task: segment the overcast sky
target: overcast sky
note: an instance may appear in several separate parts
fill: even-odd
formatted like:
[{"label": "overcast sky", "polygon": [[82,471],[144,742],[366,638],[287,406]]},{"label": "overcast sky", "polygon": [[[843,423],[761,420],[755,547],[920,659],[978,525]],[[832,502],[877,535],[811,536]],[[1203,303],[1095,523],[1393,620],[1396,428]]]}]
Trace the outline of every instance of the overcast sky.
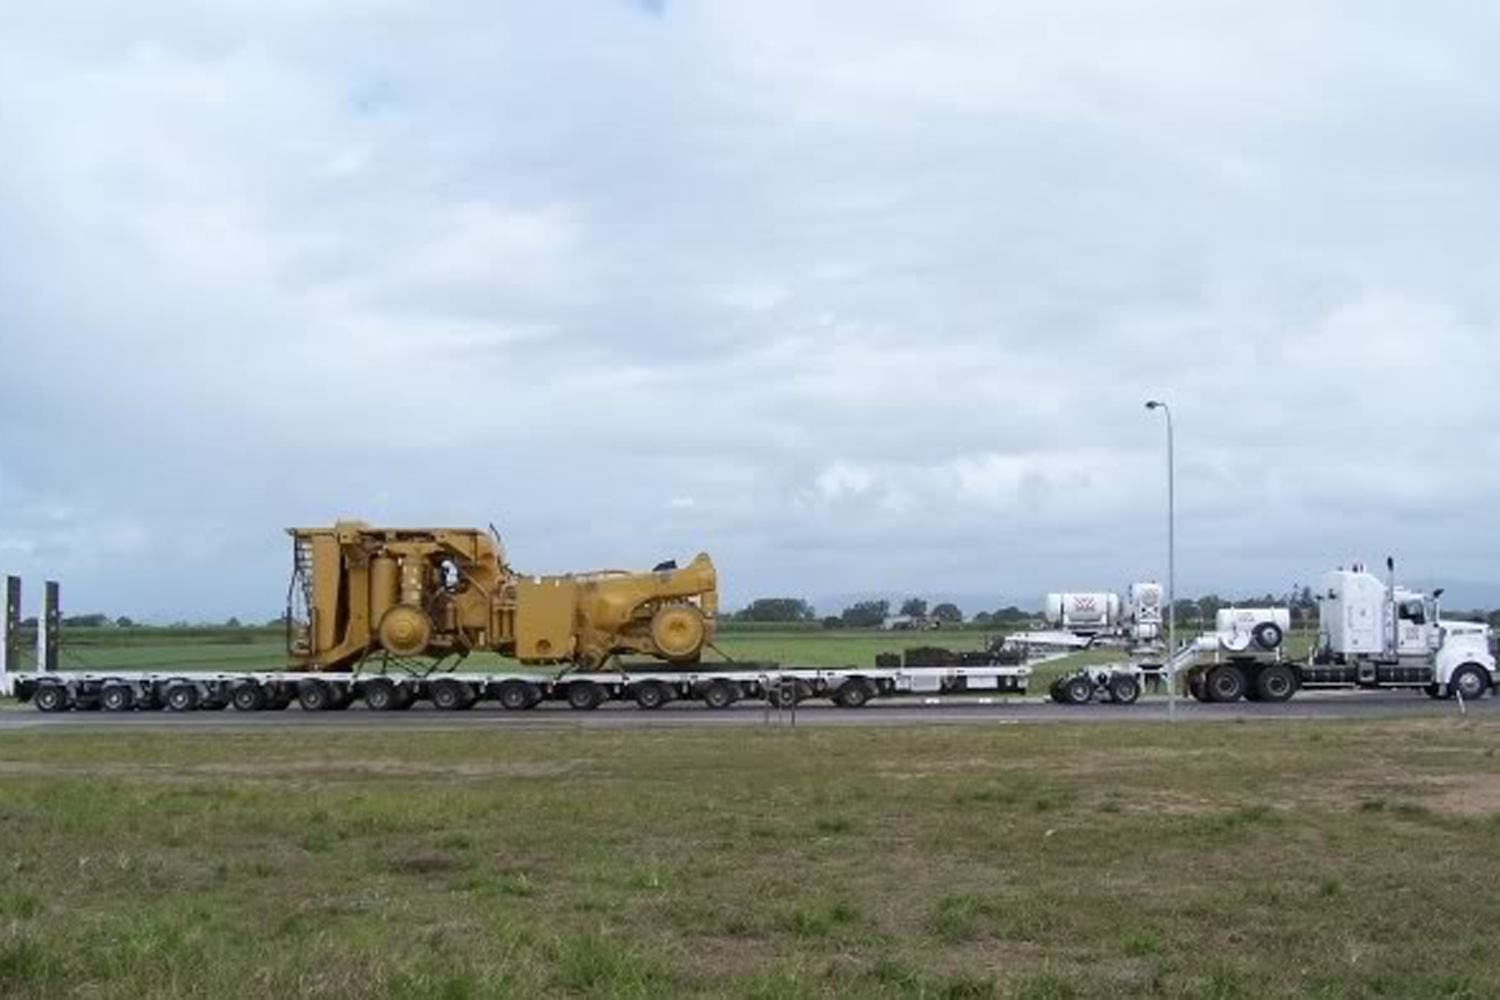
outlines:
[{"label": "overcast sky", "polygon": [[907,2],[860,0],[425,2],[418,0],[165,0],[129,4],[57,0],[0,7],[0,568],[63,580],[66,608],[166,619],[276,614],[284,597],[290,549],[282,527],[352,517],[388,524],[500,525],[517,568],[537,572],[639,565],[710,550],[728,599],[886,590],[1031,598],[1056,587],[1103,589],[1165,574],[1165,426],[1142,401],[1169,398],[1177,421],[1179,591],[1282,590],[1342,561],[1397,554],[1410,574],[1437,581],[1500,582],[1500,182],[1500,13],[1483,3]]}]

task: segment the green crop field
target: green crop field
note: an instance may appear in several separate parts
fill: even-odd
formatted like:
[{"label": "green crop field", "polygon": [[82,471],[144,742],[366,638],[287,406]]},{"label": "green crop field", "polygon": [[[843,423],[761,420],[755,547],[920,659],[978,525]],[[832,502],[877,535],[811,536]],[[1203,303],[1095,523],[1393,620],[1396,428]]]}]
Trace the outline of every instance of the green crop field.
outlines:
[{"label": "green crop field", "polygon": [[1494,942],[1500,909],[1492,872],[1500,841],[1500,723],[1486,719],[1365,723],[1141,724],[723,731],[272,730],[189,733],[41,731],[0,734],[0,993],[13,996],[758,997],[1490,997],[1500,994]]}]

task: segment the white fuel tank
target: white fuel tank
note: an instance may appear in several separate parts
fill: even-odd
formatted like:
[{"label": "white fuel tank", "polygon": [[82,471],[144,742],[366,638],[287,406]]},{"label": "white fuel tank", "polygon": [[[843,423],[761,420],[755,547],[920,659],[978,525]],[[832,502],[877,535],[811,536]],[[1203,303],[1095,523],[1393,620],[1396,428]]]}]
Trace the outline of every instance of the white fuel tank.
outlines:
[{"label": "white fuel tank", "polygon": [[1046,620],[1051,627],[1079,631],[1097,631],[1112,627],[1120,621],[1120,600],[1117,594],[1102,592],[1087,593],[1051,593],[1046,596],[1044,610]]}]

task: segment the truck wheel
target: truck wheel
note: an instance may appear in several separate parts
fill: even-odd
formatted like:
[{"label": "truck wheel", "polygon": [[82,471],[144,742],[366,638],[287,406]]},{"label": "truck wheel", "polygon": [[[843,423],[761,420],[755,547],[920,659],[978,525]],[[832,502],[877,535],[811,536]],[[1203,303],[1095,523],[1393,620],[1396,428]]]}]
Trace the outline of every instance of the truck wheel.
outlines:
[{"label": "truck wheel", "polygon": [[1064,703],[1075,705],[1082,705],[1087,703],[1092,699],[1094,687],[1092,678],[1085,675],[1076,675],[1063,682]]},{"label": "truck wheel", "polygon": [[634,698],[639,708],[646,710],[656,710],[662,708],[671,698],[671,690],[664,684],[657,681],[647,681],[635,686],[634,693]]},{"label": "truck wheel", "polygon": [[401,697],[395,684],[387,679],[377,679],[366,684],[363,689],[363,698],[367,707],[375,711],[394,711]]},{"label": "truck wheel", "polygon": [[1262,669],[1255,680],[1255,691],[1259,700],[1272,703],[1286,702],[1292,698],[1297,688],[1296,676],[1290,667],[1280,664],[1273,664]]},{"label": "truck wheel", "polygon": [[1062,678],[1055,678],[1049,686],[1049,696],[1051,700],[1057,703],[1066,703],[1066,696],[1064,682]]},{"label": "truck wheel", "polygon": [[165,705],[168,710],[174,712],[186,712],[194,710],[198,706],[199,698],[199,693],[195,685],[183,683],[184,684],[174,684],[168,687],[165,696]]},{"label": "truck wheel", "polygon": [[585,711],[596,709],[605,699],[604,690],[597,684],[590,681],[575,681],[568,685],[566,696],[569,704],[573,709]]},{"label": "truck wheel", "polygon": [[68,707],[70,699],[66,687],[60,684],[48,683],[38,687],[33,696],[33,702],[38,711],[52,713],[65,711]]},{"label": "truck wheel", "polygon": [[859,708],[865,706],[875,694],[868,681],[862,678],[857,678],[845,682],[837,691],[834,696],[834,700],[840,707],[849,708]]},{"label": "truck wheel", "polygon": [[264,688],[259,683],[248,682],[239,685],[232,690],[230,697],[230,701],[236,711],[243,712],[254,712],[263,710],[266,706],[268,698]]},{"label": "truck wheel", "polygon": [[1139,699],[1141,692],[1140,685],[1135,678],[1127,674],[1117,674],[1109,681],[1109,690],[1112,698],[1117,704],[1128,705],[1133,704]]},{"label": "truck wheel", "polygon": [[1423,689],[1429,698],[1436,700],[1442,699],[1444,695],[1441,686],[1435,683],[1426,685]]},{"label": "truck wheel", "polygon": [[531,708],[540,700],[539,693],[535,691],[535,687],[527,682],[512,680],[503,682],[499,687],[497,697],[500,704],[504,709],[512,711],[525,710]]},{"label": "truck wheel", "polygon": [[1476,700],[1483,697],[1489,685],[1487,676],[1480,667],[1473,665],[1465,665],[1455,672],[1449,682],[1449,690],[1458,693],[1466,701]]},{"label": "truck wheel", "polygon": [[327,711],[331,706],[334,698],[331,688],[323,682],[314,680],[300,682],[297,689],[297,700],[300,706],[304,711],[315,712]]},{"label": "truck wheel", "polygon": [[1246,687],[1244,673],[1237,667],[1226,665],[1220,665],[1209,672],[1206,679],[1206,692],[1210,701],[1224,703],[1238,701],[1243,695]]},{"label": "truck wheel", "polygon": [[456,711],[470,708],[474,703],[474,698],[467,684],[456,680],[448,679],[437,681],[432,685],[429,697],[435,708],[446,711]]},{"label": "truck wheel", "polygon": [[1273,622],[1262,622],[1253,629],[1252,636],[1256,644],[1266,651],[1272,651],[1279,647],[1283,640],[1283,632],[1279,625]]},{"label": "truck wheel", "polygon": [[1190,675],[1187,682],[1187,691],[1190,696],[1201,703],[1205,703],[1210,700],[1207,692],[1203,671],[1197,671]]},{"label": "truck wheel", "polygon": [[134,707],[134,693],[131,688],[123,684],[111,684],[104,687],[100,696],[100,704],[103,709],[110,712],[128,712]]},{"label": "truck wheel", "polygon": [[738,698],[738,693],[734,686],[724,680],[715,680],[704,688],[702,694],[702,700],[707,707],[717,710],[729,709]]}]

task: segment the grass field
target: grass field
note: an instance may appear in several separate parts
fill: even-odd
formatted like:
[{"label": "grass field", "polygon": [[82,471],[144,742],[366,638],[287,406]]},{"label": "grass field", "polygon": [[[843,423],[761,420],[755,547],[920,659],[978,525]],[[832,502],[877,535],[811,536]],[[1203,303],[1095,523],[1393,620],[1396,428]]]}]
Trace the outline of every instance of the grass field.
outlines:
[{"label": "grass field", "polygon": [[1493,879],[1500,838],[1500,725],[1427,720],[1410,722],[978,727],[796,731],[454,732],[282,731],[208,734],[20,733],[0,737],[0,993],[22,996],[354,996],[1107,997],[1487,997],[1500,995],[1500,894]]}]

